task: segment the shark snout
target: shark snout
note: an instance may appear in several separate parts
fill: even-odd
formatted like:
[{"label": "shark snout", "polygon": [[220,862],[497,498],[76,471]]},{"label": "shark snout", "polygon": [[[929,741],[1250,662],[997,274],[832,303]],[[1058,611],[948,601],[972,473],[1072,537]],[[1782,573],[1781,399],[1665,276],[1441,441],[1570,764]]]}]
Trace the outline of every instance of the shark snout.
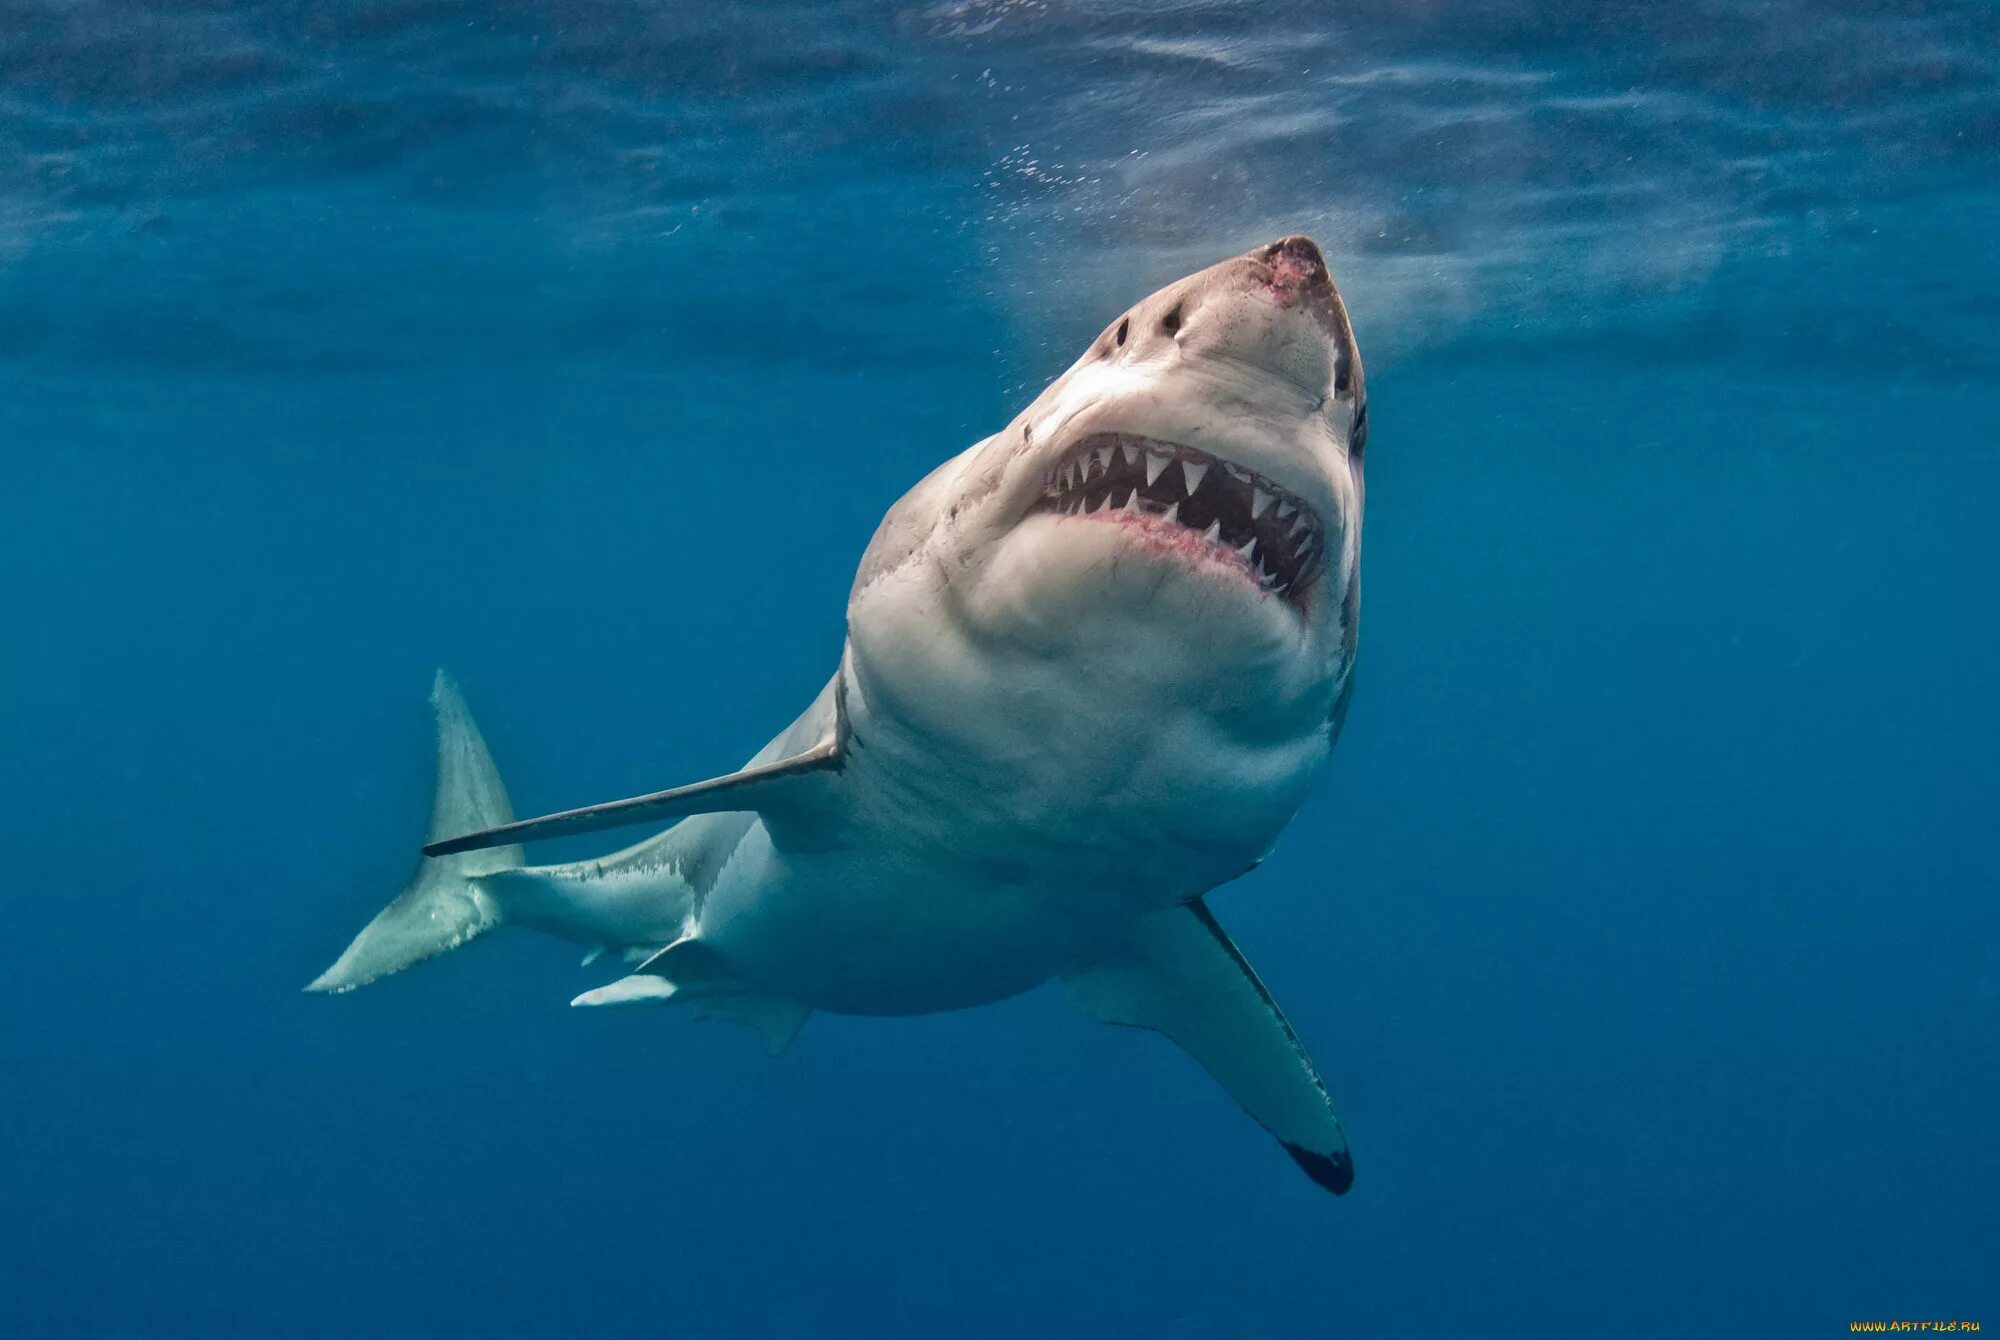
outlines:
[{"label": "shark snout", "polygon": [[[1339,400],[1360,403],[1360,356],[1346,309],[1319,246],[1309,237],[1294,234],[1253,249],[1237,261],[1250,291],[1263,293],[1282,313],[1300,312],[1308,316],[1326,350],[1332,376],[1329,385],[1322,381],[1317,356],[1301,357],[1294,346],[1277,351],[1274,361],[1285,366],[1290,377],[1314,390],[1325,389]],[[1288,344],[1280,335],[1279,344]]]},{"label": "shark snout", "polygon": [[1333,285],[1322,252],[1310,238],[1299,234],[1274,241],[1249,253],[1251,258],[1265,267],[1266,275],[1262,282],[1280,306],[1291,306],[1307,296],[1331,296]]}]

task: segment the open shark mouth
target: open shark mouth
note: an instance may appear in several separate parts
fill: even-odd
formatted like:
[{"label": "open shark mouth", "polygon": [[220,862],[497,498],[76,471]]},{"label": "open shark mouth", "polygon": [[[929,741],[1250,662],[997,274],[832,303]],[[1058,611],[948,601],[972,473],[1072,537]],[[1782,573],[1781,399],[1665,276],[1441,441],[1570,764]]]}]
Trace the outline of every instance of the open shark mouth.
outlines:
[{"label": "open shark mouth", "polygon": [[1301,499],[1259,474],[1196,449],[1132,434],[1100,433],[1089,436],[1058,461],[1043,492],[1030,511],[1128,521],[1174,534],[1177,549],[1187,542],[1212,548],[1215,556],[1239,561],[1251,580],[1267,592],[1294,601],[1323,567],[1325,540],[1320,518]]}]

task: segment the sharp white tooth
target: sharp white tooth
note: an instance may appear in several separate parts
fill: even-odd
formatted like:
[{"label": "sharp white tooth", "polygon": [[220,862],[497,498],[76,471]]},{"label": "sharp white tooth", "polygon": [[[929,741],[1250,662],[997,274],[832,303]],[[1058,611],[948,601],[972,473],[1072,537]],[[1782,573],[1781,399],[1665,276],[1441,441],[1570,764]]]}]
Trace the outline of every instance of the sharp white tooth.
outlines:
[{"label": "sharp white tooth", "polygon": [[1116,510],[1137,512],[1138,491],[1134,489],[1127,493],[1124,501]]},{"label": "sharp white tooth", "polygon": [[1236,552],[1245,559],[1249,559],[1256,542],[1254,536],[1236,548]]},{"label": "sharp white tooth", "polygon": [[1162,515],[1167,522],[1178,523],[1178,516],[1180,503],[1176,502]]},{"label": "sharp white tooth", "polygon": [[1097,465],[1098,472],[1101,473],[1108,469],[1109,461],[1114,449],[1110,444],[1095,449],[1094,454]]},{"label": "sharp white tooth", "polygon": [[1149,488],[1156,480],[1168,462],[1170,458],[1163,454],[1155,453],[1148,451],[1146,455],[1146,483]]},{"label": "sharp white tooth", "polygon": [[1276,508],[1274,514],[1277,519],[1281,520],[1293,514],[1295,507],[1288,501],[1280,500]]},{"label": "sharp white tooth", "polygon": [[1117,449],[1121,463],[1128,464],[1132,462],[1137,451],[1136,447],[1128,442],[1117,443]]},{"label": "sharp white tooth", "polygon": [[1183,460],[1182,465],[1183,472],[1186,483],[1186,492],[1191,496],[1196,490],[1210,468],[1209,463],[1199,463]]},{"label": "sharp white tooth", "polygon": [[1204,533],[1205,538],[1214,543],[1219,543],[1220,535],[1220,526],[1219,519],[1212,522],[1210,526]]},{"label": "sharp white tooth", "polygon": [[1290,530],[1288,538],[1296,538],[1310,529],[1309,523],[1303,514],[1298,517]]},{"label": "sharp white tooth", "polygon": [[1253,487],[1253,499],[1251,511],[1253,519],[1259,518],[1273,500],[1273,496]]}]

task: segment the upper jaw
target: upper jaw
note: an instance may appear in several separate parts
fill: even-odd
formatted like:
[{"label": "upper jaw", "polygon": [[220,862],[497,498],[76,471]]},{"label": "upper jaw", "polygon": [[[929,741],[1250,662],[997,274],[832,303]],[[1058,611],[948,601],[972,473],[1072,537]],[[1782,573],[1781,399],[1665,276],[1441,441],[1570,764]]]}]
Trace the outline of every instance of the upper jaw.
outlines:
[{"label": "upper jaw", "polygon": [[1237,461],[1169,440],[1121,432],[1095,432],[1054,456],[1026,513],[1121,521],[1142,526],[1151,535],[1170,538],[1171,547],[1186,557],[1202,556],[1236,567],[1260,589],[1299,608],[1326,567],[1327,529],[1318,510],[1297,494]]}]

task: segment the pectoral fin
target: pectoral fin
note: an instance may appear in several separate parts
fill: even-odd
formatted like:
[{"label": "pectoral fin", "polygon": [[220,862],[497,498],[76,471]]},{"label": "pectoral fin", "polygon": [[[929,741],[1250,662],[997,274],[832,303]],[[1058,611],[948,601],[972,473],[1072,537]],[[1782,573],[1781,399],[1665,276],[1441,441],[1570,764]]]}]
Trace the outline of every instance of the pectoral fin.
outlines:
[{"label": "pectoral fin", "polygon": [[843,679],[837,677],[832,686],[832,716],[819,740],[800,752],[707,780],[621,800],[568,810],[430,842],[423,849],[424,856],[433,857],[536,840],[571,836],[643,823],[655,823],[704,813],[757,810],[782,801],[802,777],[842,768],[848,741]]},{"label": "pectoral fin", "polygon": [[1312,1180],[1338,1196],[1352,1185],[1352,1165],[1344,1133],[1310,1057],[1258,977],[1199,899],[1140,920],[1130,933],[1063,978],[1066,988],[1081,1007],[1103,1022],[1151,1029],[1165,1035],[1201,1063],[1246,1111],[1274,1135]]}]

